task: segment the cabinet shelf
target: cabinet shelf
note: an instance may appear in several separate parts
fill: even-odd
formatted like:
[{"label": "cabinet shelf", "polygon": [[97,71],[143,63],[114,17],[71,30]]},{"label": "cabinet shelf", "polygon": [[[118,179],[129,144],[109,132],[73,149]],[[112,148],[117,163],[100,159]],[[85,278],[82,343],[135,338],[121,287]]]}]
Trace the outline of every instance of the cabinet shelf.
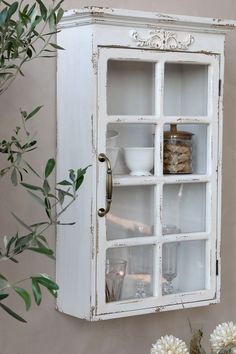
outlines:
[{"label": "cabinet shelf", "polygon": [[185,123],[192,124],[207,124],[211,123],[214,119],[214,116],[210,115],[206,116],[200,116],[202,115],[197,116],[193,115],[186,116],[180,115],[165,115],[167,116],[161,115],[132,115],[134,116],[126,115],[107,115],[105,119],[106,119],[107,123],[122,124],[136,123],[141,124],[166,124],[170,123],[185,124]]},{"label": "cabinet shelf", "polygon": [[144,176],[139,176],[119,175],[114,175],[113,180],[113,185],[114,187],[125,186],[129,186],[148,185],[155,185],[157,182],[158,184],[158,178],[154,176],[142,177]]},{"label": "cabinet shelf", "polygon": [[162,183],[166,184],[181,183],[195,183],[208,182],[212,179],[210,175],[192,174],[188,174],[190,175],[172,175],[152,176],[144,177],[140,176],[140,177],[125,175],[114,175],[113,178],[113,187],[127,186],[150,185],[154,185]]}]

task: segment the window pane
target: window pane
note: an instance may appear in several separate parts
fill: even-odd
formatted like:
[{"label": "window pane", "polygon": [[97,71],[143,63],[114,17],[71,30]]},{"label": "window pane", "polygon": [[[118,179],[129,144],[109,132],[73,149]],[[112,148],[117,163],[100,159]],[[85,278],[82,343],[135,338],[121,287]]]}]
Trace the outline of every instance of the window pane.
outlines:
[{"label": "window pane", "polygon": [[154,232],[154,186],[133,186],[131,187],[119,187],[113,188],[113,198],[111,210],[106,216],[107,232],[107,239],[110,240],[120,238],[126,238],[144,236],[152,236]]},{"label": "window pane", "polygon": [[[114,268],[107,266],[106,275],[106,301],[108,302],[136,298],[142,298],[152,296],[153,292],[152,277],[153,279],[153,246],[146,245],[148,246],[139,246],[116,248],[111,248],[107,250],[107,257],[106,262],[108,265],[114,263]],[[121,264],[124,260],[126,264],[125,272],[117,265]],[[113,293],[118,295],[116,296],[109,296]]]},{"label": "window pane", "polygon": [[174,293],[188,292],[202,290],[206,288],[205,282],[206,274],[206,241],[199,241],[172,242],[164,244],[162,250],[162,294],[166,295]]},{"label": "window pane", "polygon": [[170,225],[177,228],[179,233],[203,232],[206,231],[206,183],[186,183],[184,184],[165,184],[163,191],[163,213],[164,227]]},{"label": "window pane", "polygon": [[108,61],[107,92],[107,111],[109,115],[114,115],[118,114],[123,115],[149,115],[154,114],[154,79],[155,65],[154,63],[133,61],[110,60]]},{"label": "window pane", "polygon": [[207,115],[208,105],[208,65],[202,65],[167,63],[165,66],[164,98],[164,114],[172,116],[174,115],[195,116],[203,116]]}]

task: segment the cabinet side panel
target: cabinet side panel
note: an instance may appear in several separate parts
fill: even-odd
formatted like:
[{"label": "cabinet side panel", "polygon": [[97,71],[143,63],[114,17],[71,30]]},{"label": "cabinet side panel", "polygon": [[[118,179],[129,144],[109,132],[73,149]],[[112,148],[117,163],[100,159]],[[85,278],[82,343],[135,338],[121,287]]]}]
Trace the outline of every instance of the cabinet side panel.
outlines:
[{"label": "cabinet side panel", "polygon": [[[66,178],[68,170],[72,168],[77,169],[92,164],[95,150],[93,146],[93,138],[94,96],[95,88],[93,70],[91,60],[91,54],[92,48],[90,31],[86,28],[72,28],[63,30],[58,36],[58,44],[66,49],[58,52],[57,81],[57,171],[57,181]],[[86,174],[84,182],[80,188],[78,200],[70,207],[61,221],[66,222],[76,222],[75,226],[60,226],[57,230],[57,281],[60,288],[58,300],[58,310],[82,318],[89,318],[91,304],[90,293],[91,295],[93,241],[93,209],[95,205],[95,200],[92,196],[93,177],[95,178],[95,168],[90,167]]]}]

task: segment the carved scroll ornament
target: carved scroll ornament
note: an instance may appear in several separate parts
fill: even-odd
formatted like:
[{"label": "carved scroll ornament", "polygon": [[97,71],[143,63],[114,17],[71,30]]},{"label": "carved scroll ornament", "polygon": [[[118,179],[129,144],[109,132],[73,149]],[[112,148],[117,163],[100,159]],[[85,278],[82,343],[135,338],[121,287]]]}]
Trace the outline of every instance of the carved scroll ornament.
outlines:
[{"label": "carved scroll ornament", "polygon": [[132,37],[135,42],[137,42],[139,47],[146,47],[154,49],[169,50],[184,50],[188,49],[190,45],[194,43],[194,38],[192,35],[188,35],[188,37],[184,40],[180,41],[177,37],[177,33],[161,30],[151,30],[147,38],[142,38],[138,32],[136,31],[132,32]]}]

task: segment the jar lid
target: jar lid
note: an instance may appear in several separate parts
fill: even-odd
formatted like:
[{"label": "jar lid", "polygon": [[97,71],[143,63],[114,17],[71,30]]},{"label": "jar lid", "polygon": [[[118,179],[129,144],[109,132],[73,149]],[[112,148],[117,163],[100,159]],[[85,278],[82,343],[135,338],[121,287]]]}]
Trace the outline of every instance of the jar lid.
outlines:
[{"label": "jar lid", "polygon": [[164,139],[181,139],[186,139],[190,140],[194,134],[190,132],[184,131],[178,131],[177,128],[177,124],[171,124],[170,127],[170,131],[165,131],[164,134]]}]

